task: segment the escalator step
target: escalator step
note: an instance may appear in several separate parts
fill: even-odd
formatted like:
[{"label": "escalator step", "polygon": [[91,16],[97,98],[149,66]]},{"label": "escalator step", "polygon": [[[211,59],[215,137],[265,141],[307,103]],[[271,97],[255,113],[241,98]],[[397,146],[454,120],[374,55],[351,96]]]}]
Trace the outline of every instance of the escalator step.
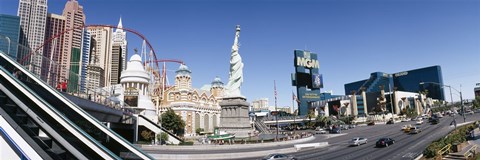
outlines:
[{"label": "escalator step", "polygon": [[65,150],[57,149],[49,149],[45,151],[54,159],[59,159],[64,160],[62,159],[67,159],[67,154]]},{"label": "escalator step", "polygon": [[7,113],[16,113],[17,111],[18,106],[14,104],[7,104],[9,103],[5,104],[5,106],[3,107]]},{"label": "escalator step", "polygon": [[34,138],[37,142],[42,143],[49,149],[53,148],[52,147],[53,140],[51,138],[47,137],[45,137],[35,136]]},{"label": "escalator step", "polygon": [[29,116],[24,113],[18,113],[18,111],[16,115],[15,115],[17,119],[19,124],[27,124]]},{"label": "escalator step", "polygon": [[40,130],[38,126],[34,124],[25,124],[21,126],[25,126],[23,127],[27,128],[29,129],[26,129],[27,134],[29,134],[31,136],[38,136],[39,134],[39,130]]}]

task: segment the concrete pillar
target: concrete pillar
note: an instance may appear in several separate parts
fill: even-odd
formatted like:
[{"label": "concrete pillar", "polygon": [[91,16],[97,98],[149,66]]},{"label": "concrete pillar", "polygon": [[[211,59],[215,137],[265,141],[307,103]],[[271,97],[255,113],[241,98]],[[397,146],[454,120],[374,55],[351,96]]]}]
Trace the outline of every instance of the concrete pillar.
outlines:
[{"label": "concrete pillar", "polygon": [[398,104],[398,102],[396,96],[396,90],[394,90],[393,93],[392,97],[393,97],[392,103],[393,103],[395,114],[399,115],[400,114],[400,110]]},{"label": "concrete pillar", "polygon": [[364,89],[363,90],[362,88],[361,93],[363,99],[364,109],[366,116],[368,116],[367,100],[366,93]]},{"label": "concrete pillar", "polygon": [[354,91],[353,93],[352,91],[351,100],[350,98],[351,102],[352,110],[352,114],[354,117],[358,116],[357,100],[357,98]]}]

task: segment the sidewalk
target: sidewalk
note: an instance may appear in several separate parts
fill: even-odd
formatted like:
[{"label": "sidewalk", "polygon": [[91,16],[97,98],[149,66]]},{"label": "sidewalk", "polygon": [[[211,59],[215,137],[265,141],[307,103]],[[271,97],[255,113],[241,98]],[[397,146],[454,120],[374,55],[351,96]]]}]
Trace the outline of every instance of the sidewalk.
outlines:
[{"label": "sidewalk", "polygon": [[141,145],[139,146],[143,149],[150,150],[160,149],[165,150],[228,150],[232,149],[253,148],[262,148],[266,147],[279,146],[292,147],[291,145],[308,142],[312,141],[316,138],[314,136],[310,136],[310,137],[299,139],[286,141],[274,142],[259,143],[253,144],[239,144],[229,145],[227,144],[223,145],[205,144],[201,144],[189,146],[180,146],[166,145],[162,146],[158,145]]}]

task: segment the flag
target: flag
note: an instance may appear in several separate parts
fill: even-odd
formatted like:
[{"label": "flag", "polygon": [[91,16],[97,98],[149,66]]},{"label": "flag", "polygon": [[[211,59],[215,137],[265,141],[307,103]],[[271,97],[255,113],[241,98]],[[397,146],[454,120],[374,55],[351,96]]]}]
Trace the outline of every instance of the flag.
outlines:
[{"label": "flag", "polygon": [[300,101],[296,95],[295,95],[293,91],[292,92],[292,100],[294,100],[298,103],[300,103]]}]

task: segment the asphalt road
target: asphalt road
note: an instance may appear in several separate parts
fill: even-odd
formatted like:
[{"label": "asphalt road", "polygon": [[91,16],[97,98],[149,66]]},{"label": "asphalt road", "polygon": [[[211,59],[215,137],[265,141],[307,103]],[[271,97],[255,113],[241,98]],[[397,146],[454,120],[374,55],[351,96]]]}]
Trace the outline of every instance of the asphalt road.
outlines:
[{"label": "asphalt road", "polygon": [[[439,124],[433,125],[429,124],[428,122],[418,126],[422,128],[422,132],[418,134],[409,134],[401,132],[401,127],[406,124],[411,124],[415,125],[415,121],[407,122],[403,122],[390,125],[381,125],[361,127],[345,131],[346,135],[327,139],[326,141],[330,144],[328,147],[317,149],[312,149],[298,152],[293,154],[296,158],[301,160],[308,159],[330,159],[345,160],[354,159],[358,160],[367,159],[375,159],[394,160],[413,159],[421,154],[428,144],[437,139],[444,136],[455,128],[449,124],[454,118],[446,116],[447,117],[442,118]],[[387,137],[395,139],[395,144],[382,148],[376,148],[375,145],[376,140],[383,137]],[[368,143],[360,146],[353,147],[348,145],[349,140],[354,137],[364,137],[368,138]],[[480,120],[480,114],[476,114],[472,115],[467,115],[467,122],[469,121]],[[463,123],[463,118],[459,116],[455,116],[457,124]]]},{"label": "asphalt road", "polygon": [[[328,142],[330,146],[316,149],[307,149],[289,154],[295,156],[298,160],[321,159],[333,159],[344,160],[357,159],[361,160],[366,159],[377,159],[394,160],[413,159],[422,153],[426,146],[434,140],[444,136],[455,128],[449,124],[453,121],[453,117],[446,116],[441,119],[439,124],[431,125],[426,119],[423,125],[416,125],[422,128],[422,133],[410,135],[401,131],[401,126],[408,124],[415,125],[415,121],[401,122],[389,125],[382,124],[378,124],[374,126],[369,126],[357,127],[353,129],[342,131],[342,134],[330,135],[331,134],[317,135],[315,140],[304,143]],[[282,146],[276,146],[257,148],[216,149],[208,150],[165,150],[161,149],[151,150],[144,150],[148,153],[155,154],[206,154],[240,152],[252,152],[257,151],[290,148],[294,145],[284,145]],[[381,137],[386,137],[393,138],[396,142],[388,147],[380,148],[375,148],[375,142]],[[348,142],[354,137],[364,137],[368,138],[368,143],[360,146],[349,146]],[[467,121],[480,120],[480,113],[472,115],[467,115]],[[457,124],[463,123],[463,117],[456,115]],[[260,159],[263,157],[247,158],[250,159]]]}]

